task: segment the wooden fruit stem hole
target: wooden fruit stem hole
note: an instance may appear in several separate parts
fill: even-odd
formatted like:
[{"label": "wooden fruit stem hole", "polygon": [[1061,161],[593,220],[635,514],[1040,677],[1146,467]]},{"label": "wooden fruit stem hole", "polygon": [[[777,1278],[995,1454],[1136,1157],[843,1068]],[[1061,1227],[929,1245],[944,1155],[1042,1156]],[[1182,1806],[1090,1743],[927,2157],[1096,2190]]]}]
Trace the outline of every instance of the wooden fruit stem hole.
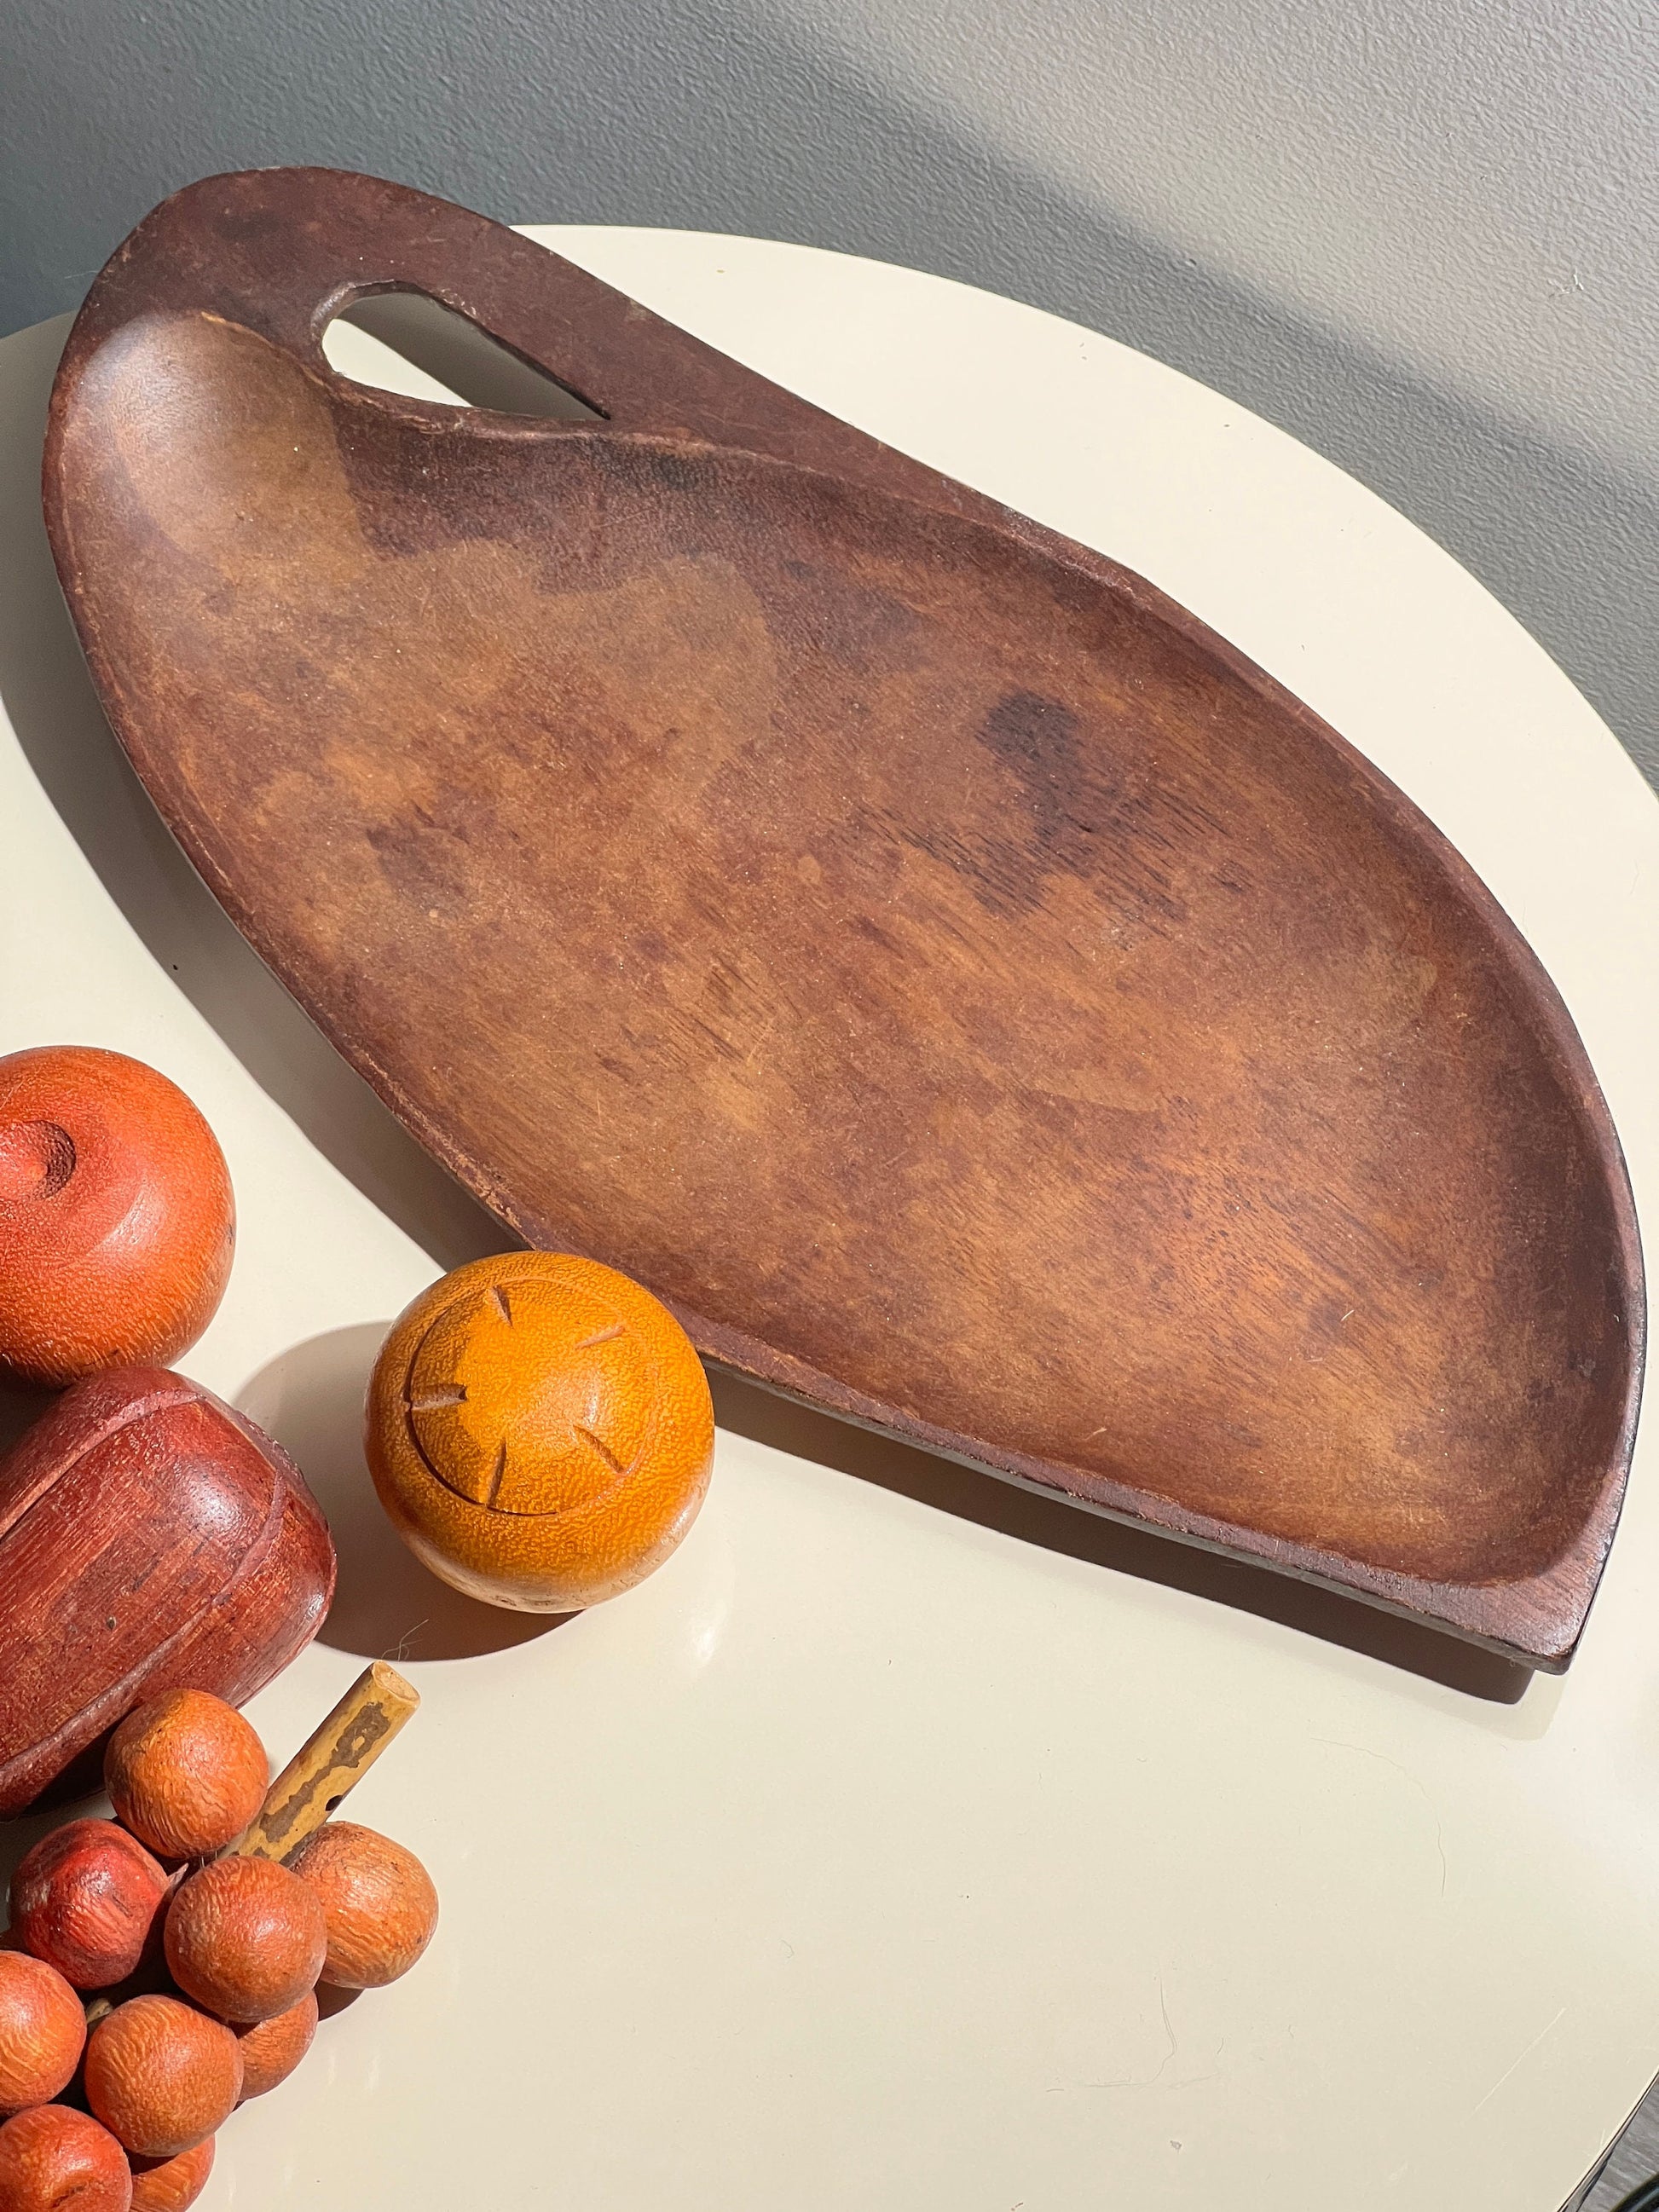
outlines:
[{"label": "wooden fruit stem hole", "polygon": [[362,1674],[272,1784],[258,1816],[230,1853],[283,1861],[325,1822],[419,1707],[419,1694],[397,1670],[383,1662],[375,1662]]}]

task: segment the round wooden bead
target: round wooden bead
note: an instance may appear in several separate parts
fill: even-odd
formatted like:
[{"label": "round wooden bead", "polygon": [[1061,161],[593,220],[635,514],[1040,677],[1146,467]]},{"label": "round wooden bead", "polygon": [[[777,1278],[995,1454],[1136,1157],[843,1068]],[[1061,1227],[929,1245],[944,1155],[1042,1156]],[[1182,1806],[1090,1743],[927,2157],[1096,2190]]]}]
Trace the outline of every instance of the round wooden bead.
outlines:
[{"label": "round wooden bead", "polygon": [[143,1361],[168,1364],[200,1336],[218,1306],[228,1277],[234,1245],[234,1199],[225,1159],[205,1120],[182,1091],[159,1072],[120,1054],[78,1046],[30,1048],[0,1059],[0,1368],[27,1380],[58,1385],[98,1370]]},{"label": "round wooden bead", "polygon": [[453,1586],[496,1606],[561,1613],[592,1604],[631,1587],[669,1556],[696,1516],[711,1469],[714,1425],[707,1381],[690,1342],[667,1309],[639,1285],[601,1264],[569,1255],[524,1251],[476,1261],[449,1274],[414,1301],[395,1324],[377,1361],[368,1395],[365,1441],[372,1474],[386,1511],[421,1560]]}]

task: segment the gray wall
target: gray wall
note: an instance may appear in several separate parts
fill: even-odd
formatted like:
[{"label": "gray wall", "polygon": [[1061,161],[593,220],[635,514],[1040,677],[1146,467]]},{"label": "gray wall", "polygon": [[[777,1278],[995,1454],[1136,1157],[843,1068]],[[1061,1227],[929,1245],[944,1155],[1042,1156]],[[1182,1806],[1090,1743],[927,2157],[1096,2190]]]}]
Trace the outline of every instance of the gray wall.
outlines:
[{"label": "gray wall", "polygon": [[168,189],[216,167],[313,160],[377,169],[513,219],[640,222],[752,231],[896,258],[1010,292],[1135,343],[1242,399],[1360,476],[1460,556],[1540,637],[1659,782],[1659,410],[1655,410],[1659,43],[1645,0],[0,0],[0,329],[72,306],[123,231]]}]

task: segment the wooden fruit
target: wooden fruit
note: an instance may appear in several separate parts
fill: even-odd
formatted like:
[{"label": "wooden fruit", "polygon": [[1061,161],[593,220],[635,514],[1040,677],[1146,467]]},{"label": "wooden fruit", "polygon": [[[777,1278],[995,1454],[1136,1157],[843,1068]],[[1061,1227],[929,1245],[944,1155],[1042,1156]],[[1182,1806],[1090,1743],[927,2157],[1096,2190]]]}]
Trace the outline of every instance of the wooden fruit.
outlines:
[{"label": "wooden fruit", "polygon": [[137,1708],[117,1729],[105,1753],[104,1779],[118,1818],[151,1850],[166,1857],[209,1857],[240,1836],[260,1810],[269,1779],[269,1764],[260,1739],[250,1723],[222,1699],[199,1689],[171,1690]]},{"label": "wooden fruit", "polygon": [[211,1863],[190,1876],[174,1894],[167,1912],[163,1937],[167,1966],[184,1992],[224,2019],[241,2023],[269,2020],[296,2005],[317,1981],[326,1952],[326,1925],[322,1902],[310,1886],[275,1860],[236,1855]]},{"label": "wooden fruit", "polygon": [[94,2116],[131,2152],[155,2158],[170,2158],[210,2136],[234,2107],[241,2089],[242,2062],[236,2037],[225,2024],[169,1996],[145,1995],[129,2000],[100,2021],[88,2038],[84,2073],[86,2097]]},{"label": "wooden fruit", "polygon": [[285,2080],[307,2052],[315,2034],[319,2014],[315,1991],[309,1991],[295,2005],[271,2018],[239,2028],[237,2032],[243,2060],[242,2101],[264,2094]]},{"label": "wooden fruit", "polygon": [[234,1209],[227,1163],[205,1120],[183,1091],[153,1068],[118,1053],[82,1047],[43,1047],[0,1058],[0,1366],[30,1380],[59,1384],[96,1370],[141,1362],[169,1363],[197,1340],[216,1310],[228,1279],[234,1247]]},{"label": "wooden fruit", "polygon": [[336,1820],[320,1828],[303,1844],[292,1861],[293,1870],[314,1888],[323,1903],[327,1929],[327,1950],[321,1978],[348,1988],[379,1988],[399,1978],[415,1964],[429,1943],[439,1914],[436,1892],[421,1861],[404,1846],[366,1826]]},{"label": "wooden fruit", "polygon": [[89,2115],[61,2105],[38,2106],[16,2115],[0,2128],[0,2212],[128,2212],[132,2201],[132,2179],[125,2151],[112,2135]]},{"label": "wooden fruit", "polygon": [[27,1951],[54,1967],[75,1989],[104,1989],[135,1972],[167,1891],[167,1875],[143,1845],[112,1821],[84,1819],[71,1821],[43,1837],[20,1862],[11,1878],[10,1920]]},{"label": "wooden fruit", "polygon": [[325,1524],[299,1472],[275,1442],[197,1384],[161,1369],[137,1368],[90,1377],[66,1391],[0,1463],[0,1818],[21,1811],[127,1713],[137,1701],[181,1685],[210,1691],[234,1705],[246,1699],[288,1663],[317,1631],[332,1595],[336,1561]]},{"label": "wooden fruit", "polygon": [[608,1598],[639,1582],[671,1553],[696,1516],[711,1469],[714,1425],[707,1381],[682,1328],[652,1294],[613,1269],[571,1255],[524,1251],[480,1260],[452,1273],[415,1299],[393,1326],[374,1367],[368,1398],[365,1449],[378,1493],[394,1524],[425,1565],[460,1590],[497,1605],[529,1611],[567,1612]]},{"label": "wooden fruit", "polygon": [[210,2136],[191,2148],[164,2160],[150,2160],[134,2156],[130,2160],[132,2171],[131,2212],[185,2212],[201,2193],[213,2168],[216,2138]]},{"label": "wooden fruit", "polygon": [[51,1965],[23,1951],[0,1951],[0,2112],[12,2112],[55,2099],[72,2078],[85,2042],[85,2018],[81,2002],[68,1981]]}]

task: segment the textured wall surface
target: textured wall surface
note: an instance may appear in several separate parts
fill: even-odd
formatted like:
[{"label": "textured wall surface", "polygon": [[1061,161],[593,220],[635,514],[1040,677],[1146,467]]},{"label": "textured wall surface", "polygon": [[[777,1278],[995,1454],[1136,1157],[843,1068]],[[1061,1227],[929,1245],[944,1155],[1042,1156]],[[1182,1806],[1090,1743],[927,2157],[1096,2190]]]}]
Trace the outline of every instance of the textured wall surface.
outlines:
[{"label": "textured wall surface", "polygon": [[215,167],[318,160],[376,169],[516,220],[633,222],[755,232],[903,260],[1014,294],[1141,346],[1238,398],[1355,472],[1460,556],[1538,635],[1659,781],[1659,33],[1641,0],[77,0],[68,8],[0,1],[0,329],[70,307],[123,231],[168,189]]}]

